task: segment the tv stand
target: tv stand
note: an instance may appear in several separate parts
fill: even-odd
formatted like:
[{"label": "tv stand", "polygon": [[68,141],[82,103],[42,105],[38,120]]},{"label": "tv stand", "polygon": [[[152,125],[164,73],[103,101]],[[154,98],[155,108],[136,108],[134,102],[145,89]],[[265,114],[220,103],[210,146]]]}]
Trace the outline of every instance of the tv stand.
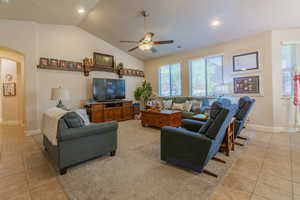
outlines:
[{"label": "tv stand", "polygon": [[117,101],[97,102],[90,103],[86,105],[87,111],[90,117],[90,121],[96,123],[108,121],[121,121],[133,119],[133,110],[132,101],[120,100],[115,100]]}]

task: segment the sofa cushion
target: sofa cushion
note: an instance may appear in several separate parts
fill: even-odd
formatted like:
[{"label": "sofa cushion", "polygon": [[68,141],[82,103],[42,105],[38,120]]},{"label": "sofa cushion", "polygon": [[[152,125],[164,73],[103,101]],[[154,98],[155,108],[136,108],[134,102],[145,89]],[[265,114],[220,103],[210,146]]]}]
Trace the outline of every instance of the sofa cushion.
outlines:
[{"label": "sofa cushion", "polygon": [[185,110],[185,104],[183,103],[173,103],[172,108],[174,110],[178,110],[182,111]]},{"label": "sofa cushion", "polygon": [[172,100],[163,100],[163,109],[168,109],[166,110],[171,109],[172,109]]},{"label": "sofa cushion", "polygon": [[75,112],[81,117],[84,122],[85,127],[86,126],[90,124],[90,121],[88,116],[87,113],[86,109],[77,109],[73,111]]},{"label": "sofa cushion", "polygon": [[75,112],[69,112],[63,116],[63,120],[64,120],[68,127],[69,128],[78,128],[84,126],[84,122],[82,118]]},{"label": "sofa cushion", "polygon": [[185,111],[181,112],[181,114],[182,118],[187,119],[192,119],[194,114],[193,112],[188,112]]},{"label": "sofa cushion", "polygon": [[185,103],[187,99],[187,97],[178,97],[174,98],[174,103]]},{"label": "sofa cushion", "polygon": [[202,101],[198,100],[192,100],[192,106],[191,110],[192,112],[196,112],[199,111],[202,105]]},{"label": "sofa cushion", "polygon": [[187,112],[190,112],[192,108],[192,102],[187,100],[188,101],[185,101],[184,105],[185,103],[184,107],[185,105],[185,109],[183,109]]}]

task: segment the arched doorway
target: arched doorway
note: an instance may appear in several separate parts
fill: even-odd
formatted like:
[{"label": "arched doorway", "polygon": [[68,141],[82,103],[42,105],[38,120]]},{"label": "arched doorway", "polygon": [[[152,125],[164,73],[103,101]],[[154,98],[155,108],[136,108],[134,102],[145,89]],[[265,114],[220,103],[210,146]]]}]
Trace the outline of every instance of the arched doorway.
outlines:
[{"label": "arched doorway", "polygon": [[2,124],[15,125],[20,125],[25,126],[25,115],[24,80],[24,64],[25,60],[23,54],[13,50],[0,46],[0,76],[1,82],[0,80],[1,85],[0,100],[0,118]]}]

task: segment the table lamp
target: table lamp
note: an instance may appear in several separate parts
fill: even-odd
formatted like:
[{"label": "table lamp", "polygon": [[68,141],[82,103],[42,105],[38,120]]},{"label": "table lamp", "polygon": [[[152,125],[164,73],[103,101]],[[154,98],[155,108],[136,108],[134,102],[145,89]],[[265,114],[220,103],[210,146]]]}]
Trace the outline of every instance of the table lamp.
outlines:
[{"label": "table lamp", "polygon": [[66,88],[62,88],[61,87],[57,88],[52,88],[51,91],[51,100],[57,100],[59,101],[57,105],[55,106],[62,109],[66,109],[66,106],[62,104],[62,100],[69,100],[70,98],[69,92]]}]

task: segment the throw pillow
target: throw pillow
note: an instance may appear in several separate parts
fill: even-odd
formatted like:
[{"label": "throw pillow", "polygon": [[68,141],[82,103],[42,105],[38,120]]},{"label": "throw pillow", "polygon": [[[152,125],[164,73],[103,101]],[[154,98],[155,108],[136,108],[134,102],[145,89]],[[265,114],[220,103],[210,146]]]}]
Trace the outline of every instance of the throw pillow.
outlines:
[{"label": "throw pillow", "polygon": [[63,118],[66,123],[69,129],[70,128],[79,128],[84,126],[84,122],[79,115],[75,112],[67,112],[69,113],[65,114]]},{"label": "throw pillow", "polygon": [[164,100],[163,103],[163,109],[169,110],[167,109],[172,109],[172,100]]},{"label": "throw pillow", "polygon": [[81,117],[84,122],[85,127],[86,126],[90,124],[90,121],[88,116],[87,113],[86,109],[77,109],[73,111],[75,112]]},{"label": "throw pillow", "polygon": [[198,109],[199,111],[202,106],[202,101],[196,100],[192,100],[192,109],[191,107],[192,112],[196,112]]},{"label": "throw pillow", "polygon": [[172,109],[175,110],[181,110],[181,111],[185,110],[185,104],[183,103],[173,103]]},{"label": "throw pillow", "polygon": [[185,110],[186,112],[190,112],[193,105],[192,102],[187,100],[185,103]]}]

